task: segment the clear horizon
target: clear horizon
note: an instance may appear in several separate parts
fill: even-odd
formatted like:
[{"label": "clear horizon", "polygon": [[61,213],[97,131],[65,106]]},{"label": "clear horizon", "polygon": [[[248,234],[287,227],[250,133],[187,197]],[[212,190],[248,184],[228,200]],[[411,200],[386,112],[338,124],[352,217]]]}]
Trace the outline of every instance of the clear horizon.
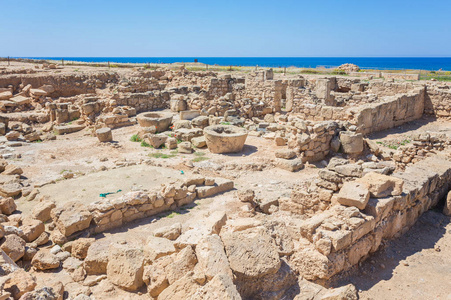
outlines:
[{"label": "clear horizon", "polygon": [[77,1],[44,0],[27,3],[27,9],[20,10],[14,1],[0,0],[3,14],[0,19],[1,57],[227,57],[450,57],[451,42],[444,33],[451,32],[451,24],[448,20],[451,9],[451,2],[442,0],[427,3],[417,0],[409,1],[405,0],[395,1],[381,0],[376,3],[358,0],[347,0],[340,3],[333,0],[325,0],[320,2],[306,1],[241,1],[213,2],[204,0],[191,2],[176,0],[169,2],[137,0],[126,2],[115,0],[106,2],[81,0]]}]

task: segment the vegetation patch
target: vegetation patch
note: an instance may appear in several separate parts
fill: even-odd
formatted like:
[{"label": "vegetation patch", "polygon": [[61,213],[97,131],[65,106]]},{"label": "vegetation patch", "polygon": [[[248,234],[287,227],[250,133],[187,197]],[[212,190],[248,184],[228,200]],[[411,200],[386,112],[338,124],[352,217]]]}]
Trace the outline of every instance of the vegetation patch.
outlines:
[{"label": "vegetation patch", "polygon": [[131,136],[130,141],[135,142],[142,142],[142,139],[137,135],[139,134],[135,134]]}]

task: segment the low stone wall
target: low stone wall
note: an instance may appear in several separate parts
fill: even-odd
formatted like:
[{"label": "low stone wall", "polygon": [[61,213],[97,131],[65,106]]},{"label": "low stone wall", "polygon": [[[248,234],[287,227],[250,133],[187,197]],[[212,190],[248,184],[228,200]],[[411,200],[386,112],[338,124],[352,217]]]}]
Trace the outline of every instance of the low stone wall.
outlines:
[{"label": "low stone wall", "polygon": [[420,75],[418,74],[409,74],[391,73],[384,73],[383,71],[382,75],[385,79],[389,79],[406,80],[418,80],[420,79]]},{"label": "low stone wall", "polygon": [[118,77],[115,73],[103,72],[93,74],[82,74],[78,75],[72,74],[58,74],[46,75],[38,74],[16,75],[8,75],[0,77],[0,88],[5,88],[12,85],[15,92],[19,92],[20,88],[29,84],[34,88],[38,88],[44,85],[51,85],[54,87],[54,91],[47,96],[56,97],[67,97],[81,94],[94,93],[96,92],[96,88],[102,88],[108,83],[118,82]]},{"label": "low stone wall", "polygon": [[[104,198],[90,204],[86,207],[79,203],[67,203],[60,207],[55,208],[53,215],[53,220],[60,232],[67,236],[82,230],[88,230],[95,233],[101,232],[121,226],[131,221],[155,215],[165,211],[173,210],[184,205],[190,204],[196,199],[208,197],[233,189],[234,185],[233,181],[221,178],[207,178],[200,176],[196,176],[187,179],[183,182],[176,183],[165,186],[160,190],[147,192],[143,191],[130,192],[120,197],[114,198]],[[81,217],[74,218],[73,215],[77,215]],[[70,215],[65,215],[68,211]]]},{"label": "low stone wall", "polygon": [[149,91],[142,93],[127,93],[119,94],[114,97],[118,105],[123,106],[129,106],[135,108],[137,113],[160,109],[164,109],[169,107],[169,94],[163,92],[157,91]]},{"label": "low stone wall", "polygon": [[443,155],[438,155],[421,161],[414,165],[408,166],[404,172],[392,174],[394,177],[404,180],[403,193],[399,196],[390,196],[383,198],[371,198],[363,211],[359,211],[356,207],[348,207],[338,204],[333,206],[329,209],[308,219],[294,222],[292,228],[301,236],[298,248],[294,253],[289,262],[292,267],[308,280],[328,280],[334,275],[348,269],[357,264],[379,248],[382,241],[394,238],[406,232],[424,212],[433,207],[445,196],[449,189],[449,182],[451,178],[451,161]]},{"label": "low stone wall", "polygon": [[433,116],[439,118],[445,118],[447,119],[451,117],[451,90],[447,88],[447,89],[440,88],[436,86],[428,86],[426,91],[424,113],[427,115]]},{"label": "low stone wall", "polygon": [[352,123],[357,126],[359,132],[366,134],[392,128],[411,121],[422,118],[424,108],[425,88],[416,88],[415,90],[410,92],[407,94],[388,97],[385,102],[365,105],[362,107],[358,107],[358,111],[354,115]]},{"label": "low stone wall", "polygon": [[449,138],[443,133],[421,133],[423,134],[418,134],[412,137],[412,140],[407,140],[406,145],[400,146],[394,154],[393,159],[399,169],[404,169],[408,165],[417,162],[426,158],[427,156],[434,155],[438,152],[442,151],[450,146],[451,142]]},{"label": "low stone wall", "polygon": [[371,77],[378,78],[382,77],[382,73],[380,72],[350,72],[349,74],[350,76],[363,77]]}]

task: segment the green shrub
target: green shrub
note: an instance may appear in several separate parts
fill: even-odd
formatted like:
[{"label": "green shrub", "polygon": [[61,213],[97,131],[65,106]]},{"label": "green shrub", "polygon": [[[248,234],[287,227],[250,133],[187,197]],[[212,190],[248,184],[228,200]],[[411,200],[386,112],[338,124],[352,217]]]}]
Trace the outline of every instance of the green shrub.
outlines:
[{"label": "green shrub", "polygon": [[137,135],[139,134],[134,134],[130,139],[130,141],[135,142],[142,142],[142,139]]}]

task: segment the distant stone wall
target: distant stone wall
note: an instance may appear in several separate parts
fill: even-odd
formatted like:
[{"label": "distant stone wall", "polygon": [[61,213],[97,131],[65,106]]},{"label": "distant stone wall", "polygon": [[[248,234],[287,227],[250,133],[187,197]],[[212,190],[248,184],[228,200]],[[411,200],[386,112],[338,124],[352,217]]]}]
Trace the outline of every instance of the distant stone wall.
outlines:
[{"label": "distant stone wall", "polygon": [[425,88],[416,88],[415,90],[410,92],[407,94],[387,97],[385,102],[365,105],[363,107],[359,107],[353,118],[352,123],[357,126],[359,132],[366,134],[392,128],[411,121],[421,118],[423,114],[424,108]]},{"label": "distant stone wall", "polygon": [[447,119],[451,117],[451,89],[442,89],[435,86],[428,87],[426,88],[425,101],[424,113],[430,116],[434,116],[438,118],[443,118]]},{"label": "distant stone wall", "polygon": [[121,93],[114,97],[118,105],[129,106],[135,108],[137,113],[160,109],[169,108],[169,95],[159,91],[149,91],[142,93]]},{"label": "distant stone wall", "polygon": [[420,75],[418,74],[409,74],[391,73],[384,73],[383,71],[382,75],[385,79],[389,79],[406,80],[418,80],[420,79]]},{"label": "distant stone wall", "polygon": [[300,237],[299,244],[301,248],[295,251],[289,262],[292,267],[308,280],[326,280],[337,274],[354,266],[374,252],[379,249],[382,241],[394,238],[406,232],[424,212],[433,207],[444,197],[449,190],[449,182],[451,178],[451,161],[443,156],[434,156],[426,159],[414,165],[408,166],[404,172],[394,174],[393,176],[404,180],[403,193],[399,196],[391,196],[383,198],[371,198],[363,212],[355,207],[346,207],[338,204],[325,211],[310,218],[293,224],[293,230],[297,230]]},{"label": "distant stone wall", "polygon": [[97,88],[102,88],[108,83],[117,83],[118,77],[116,73],[102,72],[101,73],[89,74],[59,74],[45,75],[39,74],[17,75],[8,75],[0,77],[0,88],[5,88],[12,84],[14,91],[19,91],[21,87],[25,86],[29,84],[34,88],[38,88],[44,85],[52,85],[55,91],[48,95],[51,97],[68,97],[82,94],[95,93]]}]

